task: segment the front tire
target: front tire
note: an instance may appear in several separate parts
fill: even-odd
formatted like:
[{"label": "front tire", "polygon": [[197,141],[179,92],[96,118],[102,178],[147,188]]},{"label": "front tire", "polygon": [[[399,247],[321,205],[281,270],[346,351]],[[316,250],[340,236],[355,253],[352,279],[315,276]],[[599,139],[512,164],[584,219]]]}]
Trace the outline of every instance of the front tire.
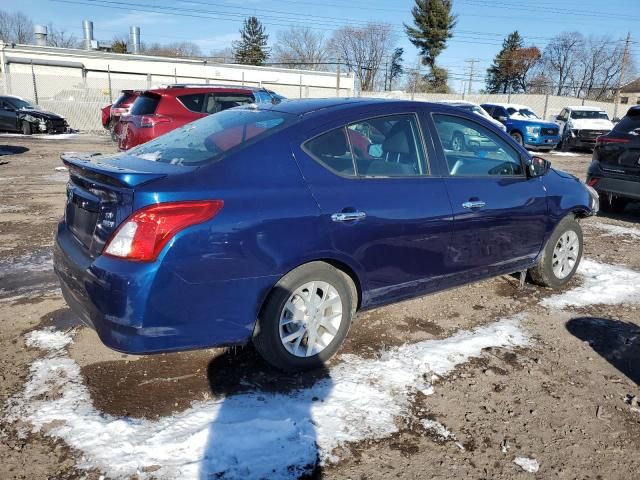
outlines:
[{"label": "front tire", "polygon": [[534,283],[545,287],[560,288],[569,282],[578,268],[583,253],[583,234],[579,223],[572,215],[563,219],[557,226],[546,244],[537,264],[528,271]]},{"label": "front tire", "polygon": [[465,145],[465,139],[463,134],[459,132],[455,132],[452,138],[451,143],[451,149],[454,151],[461,151],[466,150]]},{"label": "front tire", "polygon": [[515,142],[522,146],[524,146],[524,142],[523,137],[519,132],[513,132],[512,131],[511,136]]},{"label": "front tire", "polygon": [[291,372],[309,370],[321,367],[338,351],[346,336],[355,313],[357,302],[357,292],[349,276],[324,262],[311,262],[295,269],[284,276],[273,288],[259,316],[253,338],[256,349],[267,362],[278,369]]}]

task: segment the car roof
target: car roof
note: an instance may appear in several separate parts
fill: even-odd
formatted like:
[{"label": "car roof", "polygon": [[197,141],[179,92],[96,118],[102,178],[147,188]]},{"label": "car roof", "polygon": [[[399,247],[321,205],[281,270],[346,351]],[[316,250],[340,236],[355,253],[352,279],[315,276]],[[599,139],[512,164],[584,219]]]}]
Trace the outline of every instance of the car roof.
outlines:
[{"label": "car roof", "polygon": [[604,112],[604,109],[599,107],[591,106],[585,106],[581,105],[579,106],[568,106],[564,108],[566,108],[575,111],[593,111]]},{"label": "car roof", "polygon": [[261,109],[267,109],[297,115],[306,115],[314,112],[332,110],[336,110],[353,106],[357,106],[362,107],[384,105],[390,106],[414,104],[426,105],[426,102],[418,102],[406,100],[398,100],[375,98],[364,98],[342,97],[340,98],[318,98],[300,99],[284,101],[276,105],[264,104],[257,106]]},{"label": "car roof", "polygon": [[142,93],[153,93],[159,95],[177,96],[186,94],[209,93],[242,93],[246,94],[254,92],[251,88],[240,86],[206,86],[192,87],[180,86],[176,87],[174,86],[170,87],[149,89],[141,92]]},{"label": "car roof", "polygon": [[433,103],[452,105],[455,106],[478,106],[480,105],[473,102],[462,100],[439,100]]},{"label": "car roof", "polygon": [[4,96],[0,96],[0,98],[5,99],[14,99],[26,101],[27,100],[22,97],[14,95],[2,95]]}]

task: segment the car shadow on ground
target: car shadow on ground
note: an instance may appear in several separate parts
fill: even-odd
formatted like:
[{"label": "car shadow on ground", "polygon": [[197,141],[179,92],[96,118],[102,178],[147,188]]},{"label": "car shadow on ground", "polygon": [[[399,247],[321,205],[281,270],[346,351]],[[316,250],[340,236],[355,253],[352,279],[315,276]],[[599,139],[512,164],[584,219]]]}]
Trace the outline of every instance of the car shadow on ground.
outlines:
[{"label": "car shadow on ground", "polygon": [[567,322],[566,327],[569,332],[576,337],[588,343],[592,349],[604,358],[617,369],[640,386],[640,326],[636,324],[613,319],[587,317],[573,318]]},{"label": "car shadow on ground", "polygon": [[298,374],[285,373],[268,366],[251,345],[241,348],[231,349],[211,361],[207,373],[211,394],[222,402],[215,419],[209,428],[207,441],[200,470],[200,479],[251,478],[283,478],[318,479],[322,478],[312,405],[325,400],[332,390],[333,383],[326,367]]},{"label": "car shadow on ground", "polygon": [[9,145],[1,145],[0,143],[0,156],[13,155],[25,153],[29,151],[29,148],[23,146]]}]

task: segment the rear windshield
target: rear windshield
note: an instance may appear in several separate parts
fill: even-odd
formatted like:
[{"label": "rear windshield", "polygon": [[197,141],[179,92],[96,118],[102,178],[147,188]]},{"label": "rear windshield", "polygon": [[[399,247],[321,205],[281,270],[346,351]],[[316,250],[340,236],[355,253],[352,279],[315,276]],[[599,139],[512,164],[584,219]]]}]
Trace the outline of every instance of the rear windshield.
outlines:
[{"label": "rear windshield", "polygon": [[230,151],[239,149],[256,140],[265,138],[295,121],[296,116],[280,112],[243,108],[223,111],[198,120],[132,149],[126,153],[145,160],[189,166],[198,166],[217,160]]},{"label": "rear windshield", "polygon": [[624,117],[614,126],[613,131],[620,133],[630,133],[640,128],[640,115],[637,114],[632,116],[628,115]]},{"label": "rear windshield", "polygon": [[609,120],[607,113],[603,111],[599,111],[591,110],[592,111],[584,110],[573,110],[571,113],[571,119],[598,119]]},{"label": "rear windshield", "polygon": [[156,95],[145,94],[138,97],[133,104],[131,110],[131,115],[149,115],[154,114],[159,103],[161,97]]},{"label": "rear windshield", "polygon": [[120,106],[121,104],[130,100],[134,95],[132,92],[122,92],[120,96],[117,98],[113,104],[114,107]]}]

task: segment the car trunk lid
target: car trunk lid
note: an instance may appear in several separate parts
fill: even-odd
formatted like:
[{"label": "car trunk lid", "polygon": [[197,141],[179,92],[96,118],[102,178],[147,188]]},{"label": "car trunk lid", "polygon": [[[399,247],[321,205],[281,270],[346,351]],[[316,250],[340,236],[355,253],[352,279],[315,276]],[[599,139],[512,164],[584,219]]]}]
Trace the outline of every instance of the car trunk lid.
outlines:
[{"label": "car trunk lid", "polygon": [[132,213],[135,187],[166,177],[171,166],[164,164],[137,159],[129,157],[125,163],[113,156],[104,156],[97,154],[86,154],[68,153],[61,156],[62,160],[69,170],[69,181],[67,187],[67,201],[65,209],[65,223],[70,231],[92,258],[100,254],[106,242],[121,222]]}]

